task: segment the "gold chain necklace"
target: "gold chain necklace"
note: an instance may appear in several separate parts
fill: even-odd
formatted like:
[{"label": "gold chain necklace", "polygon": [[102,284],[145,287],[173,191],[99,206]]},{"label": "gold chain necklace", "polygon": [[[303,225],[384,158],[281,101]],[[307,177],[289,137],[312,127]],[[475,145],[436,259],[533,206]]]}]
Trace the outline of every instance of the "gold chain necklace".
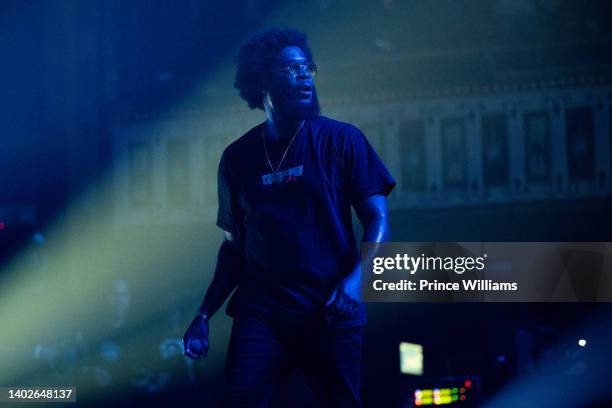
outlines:
[{"label": "gold chain necklace", "polygon": [[282,156],[280,161],[276,169],[274,169],[269,156],[267,149],[265,138],[265,122],[262,128],[262,136],[264,148],[265,153],[267,161],[273,173],[277,173],[280,168],[289,149],[295,138],[304,125],[305,121],[302,122],[294,134],[283,155]]}]

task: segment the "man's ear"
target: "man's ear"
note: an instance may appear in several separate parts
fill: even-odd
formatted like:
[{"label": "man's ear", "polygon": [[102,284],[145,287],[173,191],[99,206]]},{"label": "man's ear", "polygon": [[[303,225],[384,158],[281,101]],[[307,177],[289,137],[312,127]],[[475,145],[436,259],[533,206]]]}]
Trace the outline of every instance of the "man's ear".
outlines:
[{"label": "man's ear", "polygon": [[263,91],[262,89],[262,104],[264,107],[264,111],[266,106],[270,106],[269,107],[273,106],[272,101],[270,95],[268,91]]},{"label": "man's ear", "polygon": [[271,85],[269,77],[261,81],[261,86],[262,100],[262,104],[266,105],[266,103],[271,106],[272,106],[272,102],[270,94]]}]

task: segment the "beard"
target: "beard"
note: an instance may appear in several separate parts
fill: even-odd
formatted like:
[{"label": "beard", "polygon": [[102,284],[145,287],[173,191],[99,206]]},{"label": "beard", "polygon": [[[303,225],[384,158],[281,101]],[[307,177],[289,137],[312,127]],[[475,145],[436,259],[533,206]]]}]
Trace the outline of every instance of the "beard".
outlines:
[{"label": "beard", "polygon": [[282,93],[272,101],[275,107],[285,116],[293,120],[301,120],[314,118],[320,115],[320,107],[316,90],[317,89],[313,86],[312,91],[312,95],[309,103],[300,102],[294,93],[288,92]]}]

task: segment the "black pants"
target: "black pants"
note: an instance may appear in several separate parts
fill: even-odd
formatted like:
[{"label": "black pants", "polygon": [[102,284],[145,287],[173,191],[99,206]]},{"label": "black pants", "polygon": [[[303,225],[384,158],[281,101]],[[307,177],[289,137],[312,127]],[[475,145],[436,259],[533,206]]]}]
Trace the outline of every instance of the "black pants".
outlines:
[{"label": "black pants", "polygon": [[301,370],[309,386],[322,406],[338,408],[349,407],[361,407],[360,390],[360,375],[363,328],[330,328],[323,322],[297,322],[293,324],[277,324],[256,318],[234,318],[226,365],[226,383],[224,393],[223,407],[267,407],[277,387],[282,385],[292,371],[297,368]]}]

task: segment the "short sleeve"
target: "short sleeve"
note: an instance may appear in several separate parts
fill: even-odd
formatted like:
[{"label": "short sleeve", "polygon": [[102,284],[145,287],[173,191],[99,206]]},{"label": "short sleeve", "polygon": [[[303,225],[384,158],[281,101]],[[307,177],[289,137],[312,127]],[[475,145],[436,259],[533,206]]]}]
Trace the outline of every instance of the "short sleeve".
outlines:
[{"label": "short sleeve", "polygon": [[236,221],[238,218],[237,195],[232,178],[232,174],[230,169],[227,151],[225,151],[222,156],[219,164],[217,177],[218,185],[218,212],[216,225],[222,229],[236,235],[238,234],[239,228]]},{"label": "short sleeve", "polygon": [[380,194],[387,196],[397,184],[362,132],[356,128],[352,127],[345,135],[343,146],[343,157],[344,167],[349,186],[349,193],[351,204],[356,204],[374,195]]}]

